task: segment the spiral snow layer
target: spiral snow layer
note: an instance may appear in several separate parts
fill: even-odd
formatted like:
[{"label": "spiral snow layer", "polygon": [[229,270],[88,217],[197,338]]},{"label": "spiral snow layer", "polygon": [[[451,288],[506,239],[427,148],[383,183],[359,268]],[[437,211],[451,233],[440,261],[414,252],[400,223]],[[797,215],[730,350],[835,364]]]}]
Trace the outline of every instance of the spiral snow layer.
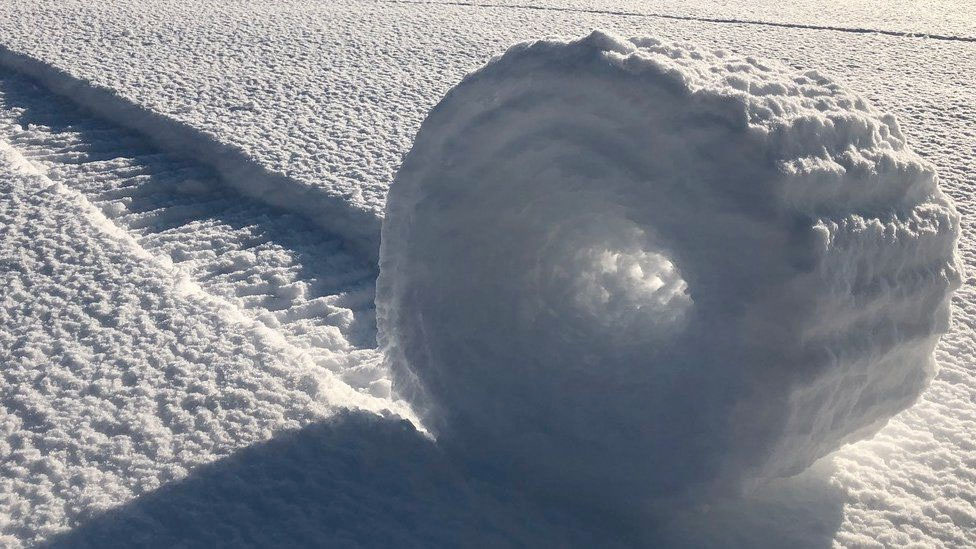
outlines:
[{"label": "spiral snow layer", "polygon": [[391,188],[383,227],[377,305],[380,339],[394,372],[394,390],[413,401],[429,427],[443,442],[479,463],[547,489],[611,498],[665,495],[701,488],[738,488],[747,479],[792,475],[843,444],[869,436],[916,399],[934,373],[933,347],[949,323],[949,297],[961,280],[955,249],[960,220],[950,200],[938,188],[934,168],[908,149],[897,122],[815,72],[798,73],[779,63],[661,44],[653,39],[623,40],[597,31],[582,40],[520,43],[467,77],[430,112]]}]

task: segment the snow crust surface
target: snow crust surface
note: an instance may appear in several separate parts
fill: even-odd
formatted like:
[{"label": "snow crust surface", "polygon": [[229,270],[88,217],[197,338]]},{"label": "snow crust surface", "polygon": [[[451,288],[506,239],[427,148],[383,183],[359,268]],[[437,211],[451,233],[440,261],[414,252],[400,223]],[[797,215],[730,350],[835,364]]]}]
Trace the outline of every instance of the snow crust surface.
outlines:
[{"label": "snow crust surface", "polygon": [[378,336],[394,371],[394,391],[413,401],[441,440],[492,464],[511,459],[518,476],[555,487],[580,484],[588,497],[659,495],[720,479],[724,483],[797,474],[840,445],[873,435],[891,416],[913,404],[935,372],[932,350],[949,325],[949,298],[961,279],[955,252],[959,215],[937,186],[934,168],[907,149],[897,122],[815,72],[797,73],[777,63],[667,46],[649,38],[625,41],[597,31],[578,42],[525,42],[467,77],[430,112],[388,195],[377,286]]},{"label": "snow crust surface", "polygon": [[0,258],[3,293],[0,309],[0,361],[3,365],[0,388],[0,540],[6,546],[40,541],[70,524],[184,475],[193,467],[270,437],[276,431],[297,427],[329,415],[339,406],[380,410],[384,407],[357,393],[229,305],[203,292],[196,284],[154,259],[78,194],[47,178],[8,144],[0,142]]},{"label": "snow crust surface", "polygon": [[355,387],[376,391],[387,382],[374,350],[375,324],[372,308],[375,267],[347,254],[340,239],[300,217],[280,211],[234,192],[209,167],[177,155],[163,153],[145,138],[103,120],[56,95],[18,73],[0,69],[0,126],[8,143],[52,179],[82,194],[118,228],[130,234],[144,251],[179,269],[207,292],[221,298],[307,354],[318,366],[335,372]]},{"label": "snow crust surface", "polygon": [[[49,70],[45,84],[115,121],[142,121],[139,131],[175,150],[203,163],[218,164],[223,150],[240,170],[222,170],[224,183],[291,211],[326,211],[329,203],[374,216],[373,222],[351,225],[352,216],[323,215],[313,220],[355,240],[379,229],[384,193],[428,110],[460,79],[515,42],[547,36],[579,36],[601,27],[624,36],[652,35],[672,43],[688,41],[741,54],[781,60],[801,70],[816,69],[899,117],[909,145],[938,168],[940,184],[962,213],[960,252],[970,271],[976,263],[972,220],[976,95],[971,76],[976,68],[976,46],[968,42],[598,13],[457,5],[422,6],[376,2],[261,2],[177,0],[159,1],[14,0],[0,3],[0,43],[9,51],[28,54]],[[971,434],[976,424],[976,293],[969,277],[953,299],[953,327],[935,351],[941,370],[916,405],[901,413],[871,439],[833,453],[800,481],[790,480],[744,499],[692,509],[660,528],[672,529],[677,543],[719,546],[888,546],[969,547],[976,544],[976,451]],[[40,476],[19,477],[22,518],[37,505],[77,511],[53,512],[27,526],[9,520],[7,544],[47,537],[39,533],[74,527],[94,514],[101,525],[115,516],[157,517],[151,522],[120,521],[109,530],[80,530],[70,545],[150,532],[162,539],[191,541],[207,530],[173,509],[189,509],[206,494],[219,493],[208,514],[230,538],[258,523],[268,537],[277,531],[335,534],[328,523],[287,503],[307,488],[306,507],[326,514],[334,499],[310,497],[317,483],[304,483],[298,473],[279,485],[270,481],[311,449],[328,456],[335,438],[312,436],[314,442],[283,453],[272,443],[266,461],[271,472],[260,485],[281,499],[245,499],[235,487],[260,478],[215,453],[192,454],[187,469],[203,476],[171,484],[175,491],[110,490],[92,482],[89,500],[30,487]],[[305,301],[301,293],[247,296],[300,282],[305,262],[285,248],[280,262],[251,262],[240,253],[226,276],[213,268],[225,255],[199,248],[190,228],[171,241],[156,237],[142,243],[196,273],[212,273],[206,293],[219,294],[253,320],[270,302],[285,305],[281,334],[297,348],[313,340],[298,331],[301,324],[315,333],[334,324],[286,312]],[[971,20],[966,2],[952,2],[947,11],[889,2],[877,11],[865,3],[793,3],[764,10],[761,3],[684,4],[672,13],[722,17],[756,13],[756,19],[966,36]],[[520,512],[515,505],[466,506],[447,496],[432,505],[443,524],[465,528],[464,512]],[[389,446],[405,476],[434,465],[382,436],[354,459],[370,464],[368,448]],[[249,250],[253,233],[216,230],[220,250]],[[86,195],[121,226],[140,216],[116,209],[112,194]],[[46,165],[42,134],[20,133],[19,151],[39,143],[31,162]],[[92,468],[112,468],[113,451],[90,451]],[[119,485],[132,487],[144,469],[120,468]],[[275,425],[292,425],[287,414],[268,422],[264,436],[273,436]],[[422,518],[415,516],[400,523],[402,541]],[[205,423],[193,437],[204,440],[220,430]],[[33,427],[18,427],[10,437],[35,437]],[[365,481],[361,483],[378,507],[384,499]],[[213,344],[232,355],[252,356],[231,345]],[[63,293],[64,302],[84,304],[83,294]],[[551,540],[560,529],[526,529]],[[260,276],[250,282],[233,279],[234,272]],[[274,530],[274,519],[286,516],[296,519]],[[938,13],[962,13],[957,25]],[[14,490],[4,475],[3,502]],[[77,173],[73,167],[48,171],[52,175]],[[97,154],[118,154],[103,143]],[[352,316],[369,312],[350,304]],[[358,342],[355,327],[343,337]],[[91,532],[113,532],[113,538],[100,538]],[[149,237],[164,225],[150,223]],[[628,3],[620,11],[642,11]],[[124,230],[140,238],[138,227]],[[29,388],[34,378],[16,382]]]},{"label": "snow crust surface", "polygon": [[753,21],[793,27],[807,26],[837,28],[861,32],[882,31],[913,34],[958,40],[976,40],[976,21],[971,15],[976,12],[976,3],[971,0],[932,0],[922,3],[906,0],[874,0],[854,2],[827,2],[819,0],[799,0],[785,4],[769,0],[725,0],[721,2],[697,1],[664,1],[651,3],[623,0],[465,0],[462,4],[505,6],[552,10],[573,10],[611,14],[652,15],[675,20],[690,19],[728,21]]}]

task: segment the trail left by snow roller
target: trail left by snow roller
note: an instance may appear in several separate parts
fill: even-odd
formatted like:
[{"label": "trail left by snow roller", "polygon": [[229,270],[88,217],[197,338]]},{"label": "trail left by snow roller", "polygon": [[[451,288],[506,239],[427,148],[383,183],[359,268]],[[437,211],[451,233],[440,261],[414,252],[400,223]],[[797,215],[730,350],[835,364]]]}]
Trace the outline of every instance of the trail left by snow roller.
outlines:
[{"label": "trail left by snow roller", "polygon": [[624,40],[596,31],[582,40],[521,43],[463,80],[430,112],[390,191],[383,229],[377,307],[380,340],[394,374],[394,390],[414,403],[429,429],[466,460],[542,490],[613,501],[670,496],[701,490],[736,490],[749,480],[792,475],[844,444],[869,436],[917,398],[935,372],[933,349],[949,322],[949,297],[961,280],[956,248],[960,219],[948,198],[938,188],[935,170],[908,148],[896,121],[816,72],[798,73],[779,63],[663,44],[651,39]]}]

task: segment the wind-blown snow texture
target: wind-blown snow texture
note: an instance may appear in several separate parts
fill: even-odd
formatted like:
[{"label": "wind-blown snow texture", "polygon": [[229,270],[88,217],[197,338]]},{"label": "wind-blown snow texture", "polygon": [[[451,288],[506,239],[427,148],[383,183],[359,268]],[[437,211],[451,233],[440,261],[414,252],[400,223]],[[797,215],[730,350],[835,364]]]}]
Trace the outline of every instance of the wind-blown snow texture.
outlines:
[{"label": "wind-blown snow texture", "polygon": [[334,371],[355,386],[383,392],[386,375],[378,368],[379,356],[371,349],[376,338],[372,308],[375,267],[344,253],[341,240],[304,219],[245,198],[223,185],[215,173],[202,164],[161,152],[140,136],[101,120],[16,73],[0,69],[0,129],[11,146],[46,170],[47,176],[83,194],[116,225],[128,231],[145,251],[177,266],[210,293],[222,297],[309,355],[318,366]]},{"label": "wind-blown snow texture", "polygon": [[273,432],[298,427],[327,416],[339,406],[381,410],[386,403],[357,394],[265,328],[241,315],[234,307],[205,293],[191,280],[154,259],[75,192],[47,178],[10,146],[0,141],[0,230],[3,297],[0,309],[0,380],[0,458],[0,539],[4,544],[42,539],[69,523],[185,475],[189,469],[249,444],[266,440]]},{"label": "wind-blown snow texture", "polygon": [[598,31],[582,40],[527,43],[514,47],[455,87],[427,118],[388,195],[377,286],[378,339],[393,367],[394,391],[408,397],[445,444],[455,444],[476,459],[509,464],[529,482],[546,482],[553,491],[580,484],[586,498],[661,495],[718,479],[723,483],[796,474],[841,445],[870,436],[918,397],[936,371],[932,353],[949,320],[949,298],[961,279],[955,252],[959,218],[953,206],[938,189],[933,168],[907,149],[897,123],[812,70],[802,75],[777,63],[662,45],[651,38],[626,41]]},{"label": "wind-blown snow texture", "polygon": [[853,32],[870,32],[874,31],[920,35],[952,40],[976,40],[976,20],[971,16],[976,10],[974,0],[929,0],[923,4],[909,0],[871,0],[855,2],[827,2],[820,0],[797,0],[786,4],[769,0],[724,0],[720,2],[671,0],[664,0],[651,3],[634,0],[396,0],[411,3],[484,5],[545,10],[564,10],[613,15],[642,15],[675,20],[696,20],[716,22],[749,22],[797,28],[808,27],[840,29]]},{"label": "wind-blown snow texture", "polygon": [[[455,5],[424,6],[365,1],[343,2],[200,0],[136,1],[14,0],[0,3],[0,45],[42,61],[48,84],[112,120],[135,124],[154,141],[229,174],[223,182],[267,201],[306,214],[329,202],[377,216],[364,226],[333,227],[352,241],[379,230],[384,193],[428,110],[464,76],[513,43],[545,36],[581,36],[598,27],[626,36],[653,35],[669,42],[690,41],[733,52],[783,60],[797,68],[818,70],[864,96],[883,111],[897,114],[911,147],[937,166],[944,191],[955,200],[963,218],[960,251],[967,265],[973,266],[972,174],[976,172],[976,136],[971,127],[976,117],[976,43],[876,35],[578,12],[567,2],[545,2],[571,8],[567,11]],[[976,294],[969,278],[953,300],[954,325],[935,351],[942,369],[916,405],[897,416],[873,438],[833,453],[804,483],[786,482],[783,495],[753,505],[740,501],[694,509],[669,525],[683,543],[703,533],[715,545],[770,546],[823,545],[967,547],[976,545],[976,451],[971,434],[976,424],[976,339]],[[889,29],[925,34],[972,36],[971,6],[959,1],[923,13],[917,3],[884,2],[879,10],[862,3],[685,3],[656,5],[679,16],[740,17],[795,23]],[[255,479],[230,456],[169,492],[156,491],[131,501],[135,491],[97,491],[99,505],[77,504],[84,516],[122,504],[125,515],[102,514],[99,525],[115,516],[155,516],[155,523],[118,521],[113,533],[166,533],[186,542],[201,532],[176,519],[160,501],[181,510],[211,491],[213,478]],[[274,521],[295,511],[285,498],[256,502],[219,489],[224,498],[214,504],[223,532],[246,532],[256,522],[274,532]],[[275,290],[277,282],[268,277],[263,288],[210,270],[209,252],[176,258],[198,273],[214,273],[207,291],[225,296],[257,315],[273,299],[246,296],[250,289]],[[239,263],[240,273],[281,274],[285,286],[318,269],[292,252],[286,244],[282,262]],[[16,536],[24,540],[76,525],[79,521],[57,513]],[[288,531],[301,527],[333,536],[327,522],[298,512]],[[270,446],[264,462],[271,471],[302,462]],[[605,2],[587,6],[619,11],[644,11],[648,6]],[[71,506],[71,498],[40,489],[35,500]],[[305,506],[326,514],[334,499],[304,497]],[[253,240],[232,241],[230,232],[218,235],[232,249],[248,250]],[[426,466],[421,458],[397,461],[408,475]],[[100,539],[90,529],[80,529],[72,541]],[[302,294],[281,295],[289,308],[303,303]],[[298,316],[285,315],[287,331],[305,324]],[[297,446],[328,455],[329,443]],[[156,238],[166,255],[182,246]],[[457,500],[447,496],[436,509],[455,509]],[[296,347],[313,340],[294,330]],[[322,216],[311,221],[323,226],[337,218]],[[113,197],[90,199],[110,208]],[[292,485],[310,489],[296,473]],[[83,296],[68,293],[66,302],[81,302]],[[212,153],[229,153],[230,166]],[[119,479],[139,479],[135,468]],[[91,459],[111,462],[107,451]],[[760,521],[750,538],[748,522]],[[199,462],[214,460],[218,454],[205,454]]]}]

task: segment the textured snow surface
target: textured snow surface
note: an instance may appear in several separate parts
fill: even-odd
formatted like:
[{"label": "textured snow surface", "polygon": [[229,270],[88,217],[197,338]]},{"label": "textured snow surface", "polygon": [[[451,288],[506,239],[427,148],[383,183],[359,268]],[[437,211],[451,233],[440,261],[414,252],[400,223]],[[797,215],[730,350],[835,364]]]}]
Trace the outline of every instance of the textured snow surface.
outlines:
[{"label": "textured snow surface", "polygon": [[[516,42],[548,36],[580,36],[600,27],[624,36],[652,35],[668,42],[690,41],[735,53],[782,60],[801,70],[815,69],[865,97],[882,111],[897,114],[910,147],[937,166],[941,185],[962,213],[961,252],[965,263],[973,267],[973,177],[976,172],[976,93],[971,76],[976,69],[976,45],[969,42],[562,11],[453,5],[425,6],[376,2],[262,2],[178,0],[159,1],[12,0],[0,3],[0,45],[44,62],[30,68],[50,86],[97,111],[99,117],[137,126],[166,150],[214,167],[225,183],[259,199],[306,215],[312,224],[334,229],[307,235],[329,241],[337,236],[376,243],[385,191],[428,110],[467,73]],[[976,298],[969,278],[953,300],[954,325],[935,352],[942,369],[916,405],[897,416],[872,439],[840,450],[803,478],[738,501],[695,508],[662,526],[685,545],[697,535],[717,546],[802,545],[969,547],[976,545],[976,391]],[[167,491],[126,489],[109,496],[111,483],[86,483],[92,503],[40,489],[40,475],[22,477],[21,489],[34,490],[17,519],[32,515],[35,506],[79,511],[52,514],[24,529],[7,517],[5,534],[26,541],[112,508],[73,538],[103,546],[125,534],[156,534],[189,541],[205,535],[206,525],[173,511],[197,507],[213,493],[211,517],[225,535],[256,530],[284,536],[303,528],[329,539],[337,536],[327,515],[334,499],[312,496],[330,491],[296,473],[276,484],[274,472],[305,459],[304,451],[340,460],[328,428],[289,438],[280,435],[248,454],[233,454],[206,467]],[[863,3],[778,3],[766,10],[761,3],[681,4],[674,15],[724,17],[756,12],[756,18],[807,24],[863,27],[903,20],[884,29],[971,36],[971,10],[965,2],[947,3],[945,11],[964,14],[954,23],[914,4],[886,2],[882,11]],[[405,497],[402,502],[459,518],[442,521],[463,531],[476,511],[519,514],[518,505],[460,504],[445,491],[425,507]],[[247,285],[218,277],[205,291],[224,296],[245,319],[257,318],[268,299],[235,295]],[[432,463],[379,436],[377,444],[395,446],[385,458],[398,475],[427,475]],[[215,335],[200,335],[228,351],[229,359],[214,360],[200,375],[252,356]],[[372,493],[381,507],[380,484],[360,483],[361,491],[343,480],[349,499]],[[115,452],[90,450],[93,468],[113,468]],[[428,520],[408,513],[399,526],[404,540]],[[273,496],[257,502],[235,488],[250,482]],[[341,329],[354,351],[365,333],[355,326]],[[131,468],[120,474],[120,485],[133,486],[144,468]],[[332,215],[344,209],[376,218],[361,225],[345,223],[356,215]],[[354,461],[370,464],[370,443],[364,442]],[[84,295],[61,292],[66,303],[84,307]],[[531,530],[544,537],[566,532],[564,526]],[[284,273],[285,269],[258,262],[257,273]],[[271,420],[262,439],[291,421]],[[194,464],[216,460],[215,453],[188,457]],[[206,440],[219,429],[203,427],[193,437]],[[300,496],[311,511],[296,510],[288,501]],[[29,229],[3,227],[5,240]],[[337,324],[318,317],[308,320],[324,329]],[[35,427],[24,427],[15,436],[37,437]],[[244,438],[224,447],[225,454],[248,443]],[[112,520],[112,516],[150,517],[150,521]],[[4,487],[0,502],[21,497]],[[336,305],[362,317],[359,305]],[[102,154],[130,156],[103,145]],[[296,349],[311,339],[291,337]],[[297,293],[281,303],[303,303]],[[546,521],[526,510],[535,525]],[[370,531],[367,521],[350,530]],[[172,393],[190,394],[190,384]],[[34,377],[16,387],[32,388]],[[284,285],[301,278],[286,274]],[[621,11],[642,11],[623,3]],[[55,449],[31,455],[55,455]]]},{"label": "textured snow surface", "polygon": [[71,523],[187,474],[188,469],[269,437],[275,432],[304,425],[329,414],[337,406],[383,409],[384,403],[362,396],[223,300],[205,293],[192,279],[153,257],[76,192],[47,178],[7,143],[0,143],[0,258],[3,294],[0,310],[0,361],[3,365],[0,393],[0,457],[0,534],[4,543],[38,540]]},{"label": "textured snow surface", "polygon": [[228,301],[308,354],[317,365],[335,372],[357,387],[382,386],[386,376],[379,368],[374,351],[375,325],[372,309],[375,268],[344,253],[340,240],[301,218],[274,209],[227,189],[207,166],[161,152],[140,136],[100,120],[16,73],[3,70],[0,74],[0,126],[8,143],[47,172],[47,176],[83,194],[116,225],[129,231],[143,249],[180,269],[209,292]]},{"label": "textured snow surface", "polygon": [[932,166],[907,149],[897,123],[812,70],[803,75],[778,64],[595,32],[583,40],[523,43],[469,76],[430,112],[388,195],[376,299],[379,339],[393,367],[393,391],[412,400],[444,444],[456,444],[475,459],[511,463],[517,475],[564,489],[578,482],[588,498],[669,493],[699,484],[794,475],[843,444],[871,436],[893,416],[913,403],[936,371],[932,353],[949,320],[949,298],[961,279],[955,252],[960,217],[938,187]]},{"label": "textured snow surface", "polygon": [[583,12],[603,12],[607,14],[643,15],[672,19],[694,19],[721,22],[758,22],[791,27],[822,27],[860,32],[877,31],[923,35],[952,40],[976,40],[976,20],[971,15],[976,12],[976,3],[972,0],[929,0],[923,3],[910,0],[872,0],[853,2],[813,0],[801,0],[785,3],[768,0],[724,0],[720,2],[668,0],[650,3],[637,0],[461,0],[457,1],[433,0],[429,3],[511,6],[547,10],[577,10]]}]

